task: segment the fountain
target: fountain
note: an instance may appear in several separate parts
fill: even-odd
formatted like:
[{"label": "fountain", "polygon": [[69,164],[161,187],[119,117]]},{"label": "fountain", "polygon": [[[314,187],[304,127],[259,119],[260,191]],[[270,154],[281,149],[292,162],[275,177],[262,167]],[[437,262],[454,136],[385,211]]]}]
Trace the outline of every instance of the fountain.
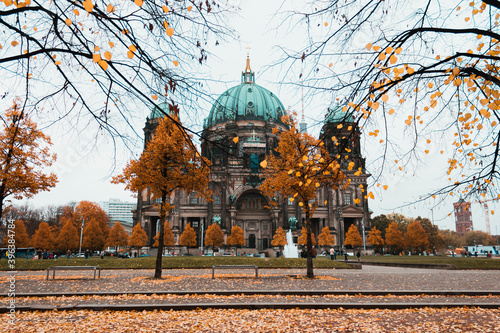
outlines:
[{"label": "fountain", "polygon": [[287,258],[299,258],[299,255],[297,246],[293,242],[292,233],[291,229],[289,229],[286,235],[287,240],[287,244],[284,246],[283,255]]}]

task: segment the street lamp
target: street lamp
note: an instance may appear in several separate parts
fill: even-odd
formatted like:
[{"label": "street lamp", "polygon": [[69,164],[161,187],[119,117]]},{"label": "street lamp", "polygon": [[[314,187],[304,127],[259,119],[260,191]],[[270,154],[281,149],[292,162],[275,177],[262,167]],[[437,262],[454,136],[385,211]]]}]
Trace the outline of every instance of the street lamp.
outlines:
[{"label": "street lamp", "polygon": [[82,219],[81,228],[80,242],[79,247],[79,258],[81,254],[81,249],[82,243],[83,233],[84,219]]},{"label": "street lamp", "polygon": [[363,240],[364,254],[366,257],[366,246],[365,231],[364,219],[362,219],[362,224]]}]

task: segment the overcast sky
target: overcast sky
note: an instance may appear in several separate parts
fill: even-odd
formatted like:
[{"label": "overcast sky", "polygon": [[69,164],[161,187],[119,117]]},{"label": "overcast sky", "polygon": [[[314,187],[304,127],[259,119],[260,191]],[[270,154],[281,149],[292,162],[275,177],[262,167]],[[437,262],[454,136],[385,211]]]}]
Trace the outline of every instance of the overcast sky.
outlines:
[{"label": "overcast sky", "polygon": [[[216,97],[232,86],[239,84],[241,72],[244,69],[246,54],[250,53],[252,69],[256,72],[256,83],[270,90],[278,95],[284,106],[301,112],[301,91],[278,84],[284,80],[280,71],[267,69],[282,56],[275,46],[287,45],[293,47],[294,43],[302,38],[296,35],[280,36],[271,28],[276,26],[274,14],[282,1],[259,0],[243,1],[239,14],[230,21],[241,36],[239,41],[213,49],[218,59],[210,58],[206,65],[214,80],[222,81],[210,87]],[[59,177],[59,184],[49,192],[41,193],[29,202],[36,206],[65,204],[71,201],[91,200],[97,202],[115,198],[125,201],[136,202],[131,193],[123,190],[123,186],[110,184],[110,176],[119,173],[129,158],[133,157],[131,152],[120,152],[118,159],[113,160],[113,145],[104,138],[93,144],[92,137],[85,137],[85,130],[77,134],[65,132],[62,127],[51,127],[49,133],[52,137],[54,144],[54,150],[58,155],[58,159],[53,169]],[[418,174],[395,175],[391,174],[385,175],[385,183],[389,186],[387,191],[377,190],[375,199],[368,202],[374,216],[395,212],[411,217],[421,216],[431,218],[441,228],[454,230],[454,215],[448,216],[452,211],[452,203],[459,198],[453,197],[436,206],[434,202],[428,202],[413,204],[403,208],[396,208],[417,199],[437,186],[441,181],[442,176],[431,166],[437,163],[446,163],[446,158],[437,154],[430,154],[427,161],[419,162]],[[308,99],[304,109],[307,120],[322,119],[317,116],[326,113],[324,100]],[[479,204],[472,204],[472,210],[475,229],[485,231],[485,225],[483,209]],[[372,161],[378,158],[370,147],[371,138],[364,135],[364,150],[368,169]],[[491,233],[495,234],[499,224],[498,215],[490,215]],[[140,154],[141,138],[138,138],[135,154]],[[145,120],[135,125],[141,133]],[[309,130],[313,134],[317,134],[319,130],[318,126]],[[490,210],[495,210],[495,203],[490,203]],[[209,106],[203,113],[208,114]],[[308,91],[303,92],[308,96]]]}]

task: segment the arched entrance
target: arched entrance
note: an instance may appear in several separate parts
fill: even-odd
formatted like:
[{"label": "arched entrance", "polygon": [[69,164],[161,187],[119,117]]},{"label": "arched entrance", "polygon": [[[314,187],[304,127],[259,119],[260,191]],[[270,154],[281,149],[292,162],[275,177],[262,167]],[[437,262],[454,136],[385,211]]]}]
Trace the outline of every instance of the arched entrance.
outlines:
[{"label": "arched entrance", "polygon": [[235,223],[243,229],[247,245],[250,248],[255,248],[259,250],[262,250],[269,247],[272,237],[272,218],[267,199],[256,189],[251,189],[242,193],[238,198],[236,202],[236,210]]}]

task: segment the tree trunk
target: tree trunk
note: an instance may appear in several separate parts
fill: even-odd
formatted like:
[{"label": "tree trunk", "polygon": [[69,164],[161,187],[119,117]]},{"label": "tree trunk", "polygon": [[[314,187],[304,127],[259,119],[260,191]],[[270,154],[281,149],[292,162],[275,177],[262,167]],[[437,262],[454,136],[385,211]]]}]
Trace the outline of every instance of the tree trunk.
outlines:
[{"label": "tree trunk", "polygon": [[[307,278],[314,278],[313,268],[312,247],[311,227],[310,218],[310,211],[308,206],[307,206],[305,211],[306,213],[306,217],[307,245],[306,249],[307,261]],[[308,203],[304,204],[308,205]]]},{"label": "tree trunk", "polygon": [[159,279],[161,278],[162,272],[162,260],[164,237],[164,225],[166,218],[165,204],[166,198],[166,192],[162,192],[161,204],[160,209],[160,223],[158,244],[158,251],[156,261],[154,278]]}]

